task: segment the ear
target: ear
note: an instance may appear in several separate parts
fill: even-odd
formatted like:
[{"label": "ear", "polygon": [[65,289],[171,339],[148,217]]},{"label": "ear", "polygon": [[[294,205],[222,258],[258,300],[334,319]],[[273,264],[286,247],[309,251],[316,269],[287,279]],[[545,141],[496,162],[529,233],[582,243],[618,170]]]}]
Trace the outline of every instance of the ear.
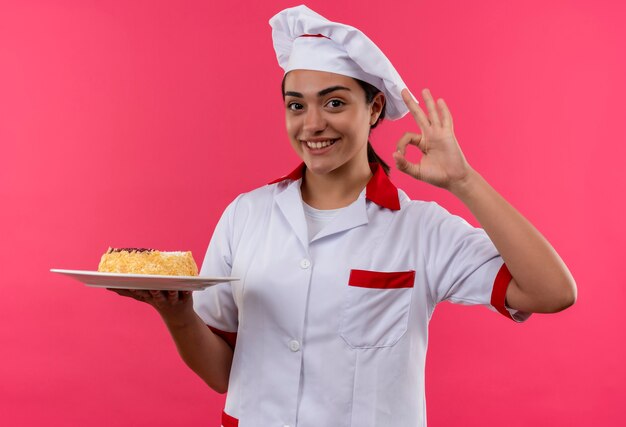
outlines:
[{"label": "ear", "polygon": [[385,104],[385,97],[383,92],[378,92],[375,96],[370,105],[370,126],[376,123],[380,115]]}]

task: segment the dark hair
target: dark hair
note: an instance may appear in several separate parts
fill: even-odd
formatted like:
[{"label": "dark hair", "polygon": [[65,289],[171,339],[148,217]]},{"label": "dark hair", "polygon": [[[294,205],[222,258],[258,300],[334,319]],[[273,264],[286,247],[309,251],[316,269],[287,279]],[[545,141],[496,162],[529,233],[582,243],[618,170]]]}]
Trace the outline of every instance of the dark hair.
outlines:
[{"label": "dark hair", "polygon": [[[373,163],[378,163],[383,169],[386,175],[389,175],[390,171],[390,167],[384,161],[374,150],[372,145],[368,139],[367,152],[368,162]],[[362,87],[365,92],[366,98],[366,103],[368,104],[372,103],[374,98],[374,97],[381,91],[374,86],[368,83],[361,80],[355,78],[358,84]],[[386,102],[382,108],[381,112],[377,120],[374,124],[370,126],[370,132],[374,128],[384,119],[386,110]]]},{"label": "dark hair", "polygon": [[[367,152],[368,162],[373,163],[378,163],[387,176],[390,172],[390,167],[375,151],[369,140],[368,139]],[[373,103],[375,96],[381,91],[374,86],[364,81],[354,78],[354,79],[365,92],[365,100],[367,104]],[[386,105],[385,103],[376,122],[370,126],[370,131],[378,125],[385,117]],[[283,79],[281,85],[281,91],[283,99],[285,98],[285,76]]]}]

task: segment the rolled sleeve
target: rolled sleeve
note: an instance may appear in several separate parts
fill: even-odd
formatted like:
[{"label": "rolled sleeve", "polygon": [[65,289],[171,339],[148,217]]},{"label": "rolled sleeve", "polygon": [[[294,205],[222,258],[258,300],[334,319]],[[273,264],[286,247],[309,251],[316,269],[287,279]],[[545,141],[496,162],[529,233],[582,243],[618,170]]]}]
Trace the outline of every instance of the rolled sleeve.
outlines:
[{"label": "rolled sleeve", "polygon": [[[221,283],[194,293],[194,309],[201,319],[216,333],[221,336],[234,347],[238,326],[238,309],[230,283]],[[200,272],[200,276],[213,277],[226,277],[231,275],[232,269],[233,250],[232,243],[234,213],[239,196],[226,209],[217,224],[207,250]]]},{"label": "rolled sleeve", "polygon": [[435,303],[443,301],[467,305],[483,305],[490,309],[501,313],[506,317],[518,322],[526,320],[530,314],[508,308],[505,303],[506,291],[511,279],[511,275],[495,246],[483,229],[474,227],[462,218],[452,214],[434,202],[423,233],[428,241],[425,247],[430,291]]}]

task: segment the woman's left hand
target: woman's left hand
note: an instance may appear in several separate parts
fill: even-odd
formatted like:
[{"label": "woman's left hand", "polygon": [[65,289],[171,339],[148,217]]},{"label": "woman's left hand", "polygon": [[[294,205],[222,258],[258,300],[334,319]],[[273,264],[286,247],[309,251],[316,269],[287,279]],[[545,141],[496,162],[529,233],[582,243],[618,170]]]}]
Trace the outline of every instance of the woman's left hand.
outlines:
[{"label": "woman's left hand", "polygon": [[167,291],[130,289],[106,288],[111,291],[119,295],[132,298],[139,301],[149,304],[155,308],[166,322],[173,321],[185,318],[189,318],[194,313],[193,306],[192,291],[179,291],[171,290]]},{"label": "woman's left hand", "polygon": [[[428,112],[428,116],[424,113],[418,104],[412,97],[406,88],[402,92],[403,99],[409,110],[422,132],[421,134],[407,132],[397,143],[397,151],[393,153],[397,168],[419,180],[450,190],[457,184],[461,183],[469,176],[471,169],[464,156],[454,135],[452,117],[443,99],[438,99],[436,105],[429,89],[423,89],[422,93]],[[418,163],[412,163],[405,158],[406,148],[409,144],[417,146],[424,154]]]}]

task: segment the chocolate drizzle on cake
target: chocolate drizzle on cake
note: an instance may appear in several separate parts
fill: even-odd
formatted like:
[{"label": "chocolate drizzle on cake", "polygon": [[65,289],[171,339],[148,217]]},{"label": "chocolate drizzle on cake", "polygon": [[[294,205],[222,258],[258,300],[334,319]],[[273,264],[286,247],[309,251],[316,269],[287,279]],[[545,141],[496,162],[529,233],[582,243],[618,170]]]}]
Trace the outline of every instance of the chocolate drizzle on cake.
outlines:
[{"label": "chocolate drizzle on cake", "polygon": [[129,252],[152,252],[156,251],[154,249],[146,248],[110,248],[107,252],[108,254],[116,252],[124,252],[122,251]]}]

